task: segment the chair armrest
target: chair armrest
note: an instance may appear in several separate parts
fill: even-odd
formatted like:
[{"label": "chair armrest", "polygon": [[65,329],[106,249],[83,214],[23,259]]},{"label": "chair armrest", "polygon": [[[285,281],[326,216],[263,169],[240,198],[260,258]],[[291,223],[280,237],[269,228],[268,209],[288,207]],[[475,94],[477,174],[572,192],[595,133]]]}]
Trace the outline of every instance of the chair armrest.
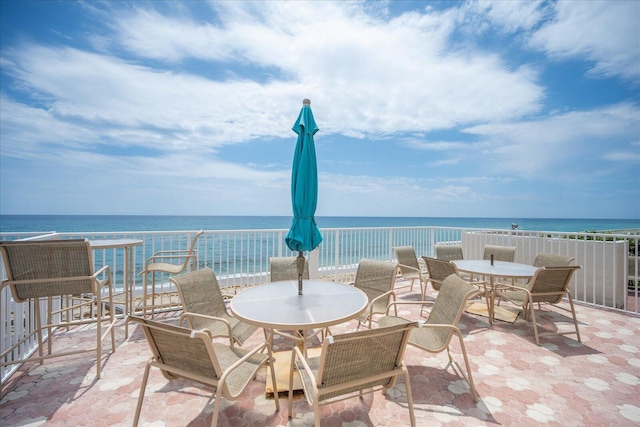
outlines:
[{"label": "chair armrest", "polygon": [[150,260],[154,260],[161,259],[163,260],[168,259],[175,259],[179,258],[192,257],[196,255],[195,251],[192,252],[187,250],[179,250],[175,251],[161,251],[164,253],[156,253],[147,259],[147,264]]},{"label": "chair armrest", "polygon": [[389,304],[388,305],[385,312],[386,315],[389,315],[389,311],[392,307],[402,305],[421,305],[434,304],[435,300],[419,300],[417,301],[394,301]]},{"label": "chair armrest", "polygon": [[197,255],[196,251],[182,250],[172,250],[170,251],[159,251],[155,253],[150,257],[146,259],[145,264],[145,269],[139,274],[143,274],[149,265],[158,262],[164,262],[177,259],[186,260],[190,258],[195,258]]},{"label": "chair armrest", "polygon": [[503,283],[498,283],[500,284],[494,284],[494,290],[499,291],[509,290],[520,291],[525,291],[526,293],[530,293],[530,291],[526,288],[522,286],[512,285],[507,284]]},{"label": "chair armrest", "polygon": [[402,264],[398,264],[398,268],[399,267],[415,271],[416,272],[421,276],[426,273],[418,268],[417,268],[410,266],[409,266]]},{"label": "chair armrest", "polygon": [[[376,302],[381,299],[390,296],[388,295],[392,295],[394,298],[395,296],[393,289],[382,294],[377,297],[373,298],[370,302],[370,307],[372,308],[375,302]],[[394,300],[395,302],[395,297]]]},{"label": "chair armrest", "polygon": [[291,358],[291,362],[290,379],[293,375],[296,358],[299,359],[304,369],[307,373],[309,378],[312,383],[312,388],[317,390],[317,384],[316,379],[308,363],[301,350],[296,346],[294,345]]},{"label": "chair armrest", "polygon": [[229,329],[229,331],[231,331],[231,327],[229,322],[226,319],[202,314],[185,312],[187,313],[183,313],[180,317],[179,320],[180,324],[185,318],[190,317],[196,317],[209,320],[225,323]]},{"label": "chair armrest", "polygon": [[97,291],[101,291],[99,289],[107,285],[111,286],[111,274],[109,265],[104,265],[91,276],[99,285]]},{"label": "chair armrest", "polygon": [[459,328],[457,326],[449,324],[429,324],[422,322],[418,322],[418,327],[421,328],[445,329],[452,329],[455,331],[460,332]]},{"label": "chair armrest", "polygon": [[168,255],[175,254],[181,254],[193,252],[187,249],[177,249],[173,250],[162,250],[154,252],[151,257]]}]

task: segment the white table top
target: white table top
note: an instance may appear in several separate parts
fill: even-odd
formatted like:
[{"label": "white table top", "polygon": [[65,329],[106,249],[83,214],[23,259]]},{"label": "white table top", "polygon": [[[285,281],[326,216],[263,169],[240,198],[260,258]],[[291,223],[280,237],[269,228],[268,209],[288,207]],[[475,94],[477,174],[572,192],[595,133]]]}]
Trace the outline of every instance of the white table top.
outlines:
[{"label": "white table top", "polygon": [[294,330],[306,330],[326,327],[348,321],[363,312],[367,307],[368,299],[365,293],[352,286],[328,281],[310,280],[304,279],[303,284],[303,295],[298,295],[298,284],[296,280],[274,282],[249,288],[239,293],[233,297],[230,303],[230,309],[237,318],[247,323],[260,327],[271,329]]},{"label": "white table top", "polygon": [[490,260],[455,260],[454,262],[459,271],[493,277],[516,278],[532,278],[537,268],[531,265],[512,262],[500,261],[494,261],[494,265],[492,267]]},{"label": "white table top", "polygon": [[143,240],[139,239],[99,239],[95,240],[89,240],[89,242],[91,249],[101,249],[116,248],[134,246],[142,245]]}]

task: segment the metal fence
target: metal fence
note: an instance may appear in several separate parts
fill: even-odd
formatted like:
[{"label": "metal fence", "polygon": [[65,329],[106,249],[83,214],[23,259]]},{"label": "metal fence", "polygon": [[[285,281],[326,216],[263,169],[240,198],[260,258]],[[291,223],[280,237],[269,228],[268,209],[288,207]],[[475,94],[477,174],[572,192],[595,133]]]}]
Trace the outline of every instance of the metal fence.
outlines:
[{"label": "metal fence", "polygon": [[[310,275],[336,281],[345,281],[355,273],[359,261],[364,258],[394,261],[395,255],[393,248],[397,246],[412,246],[418,256],[435,256],[434,245],[438,243],[461,244],[466,259],[480,258],[485,244],[517,246],[515,262],[531,264],[538,253],[543,252],[574,256],[577,264],[583,267],[573,278],[572,291],[576,300],[583,303],[637,315],[640,311],[638,282],[640,237],[636,231],[616,234],[474,229],[435,227],[413,227],[322,229],[323,243],[309,255]],[[284,239],[288,230],[208,230],[198,239],[196,268],[209,267],[215,272],[221,286],[233,293],[245,287],[269,282],[269,257],[296,256],[286,245]],[[126,277],[132,281],[134,298],[142,295],[143,279],[140,273],[143,269],[145,260],[160,250],[187,249],[198,230],[186,231],[82,233],[1,233],[0,240],[37,239],[140,239],[143,244],[131,248],[131,262],[126,262],[125,251],[121,248],[98,249],[94,251],[95,269],[110,264],[113,284],[122,292]],[[33,303],[14,303],[7,286],[0,289],[0,349],[2,361],[22,359],[35,349],[35,340],[28,339],[12,352],[6,351],[33,331]],[[158,278],[157,292],[173,292],[166,275]],[[0,368],[3,383],[19,365]],[[0,277],[5,278],[4,265],[0,262]]]}]

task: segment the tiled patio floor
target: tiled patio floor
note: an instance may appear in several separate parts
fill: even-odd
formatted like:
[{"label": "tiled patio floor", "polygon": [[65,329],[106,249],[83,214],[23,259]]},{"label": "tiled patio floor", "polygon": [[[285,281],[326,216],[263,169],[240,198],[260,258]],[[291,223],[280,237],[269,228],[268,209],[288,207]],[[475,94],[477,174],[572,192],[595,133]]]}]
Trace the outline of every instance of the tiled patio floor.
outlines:
[{"label": "tiled patio floor", "polygon": [[[499,321],[491,327],[483,316],[464,314],[461,324],[480,401],[474,403],[465,382],[451,369],[443,371],[447,363],[446,352],[434,356],[409,346],[405,359],[410,371],[417,426],[461,425],[470,426],[532,426],[536,425],[577,426],[640,426],[640,318],[584,306],[577,306],[583,343],[576,342],[575,336],[543,338],[543,346],[536,346],[531,325],[520,318],[513,324]],[[119,326],[117,351],[104,356],[103,377],[95,381],[95,361],[90,355],[53,359],[42,364],[27,364],[4,386],[0,406],[0,426],[129,426],[132,422],[144,367],[150,353],[141,331],[134,328],[128,339],[124,340],[124,328]],[[141,426],[207,426],[211,424],[212,391],[199,388],[187,381],[168,382],[157,370],[152,370],[140,422]],[[409,422],[404,384],[401,380],[387,395],[379,393],[332,404],[322,410],[323,426],[408,426]],[[265,397],[265,374],[261,373],[238,402],[224,402],[219,426],[313,426],[313,412],[300,396],[294,401],[294,419],[288,420],[286,398],[281,399],[281,410],[275,413],[273,400]],[[542,321],[550,327],[549,319],[569,320],[565,311],[543,307]],[[258,330],[243,347],[249,348],[258,343],[263,335]],[[335,333],[354,330],[356,321],[331,329]],[[403,308],[402,316],[417,319],[417,312]],[[413,299],[415,294],[400,294],[400,299]],[[458,344],[454,343],[452,349],[460,357]],[[56,345],[74,345],[57,339]]]}]

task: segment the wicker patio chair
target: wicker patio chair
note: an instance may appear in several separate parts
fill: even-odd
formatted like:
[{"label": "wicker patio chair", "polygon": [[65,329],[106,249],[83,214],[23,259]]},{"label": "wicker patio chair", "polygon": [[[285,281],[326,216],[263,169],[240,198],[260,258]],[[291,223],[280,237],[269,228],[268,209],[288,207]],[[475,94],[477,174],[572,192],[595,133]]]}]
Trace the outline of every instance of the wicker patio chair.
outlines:
[{"label": "wicker patio chair", "polygon": [[[493,255],[494,261],[514,262],[517,248],[511,246],[507,246],[485,245],[483,255],[483,260],[490,260]],[[494,285],[498,286],[502,284],[501,280],[494,281]],[[512,285],[516,285],[515,278],[510,281]],[[485,280],[486,278],[482,276],[482,280]]]},{"label": "wicker patio chair", "polygon": [[[458,276],[452,274],[444,280],[426,322],[420,323],[418,328],[413,330],[408,344],[431,353],[440,353],[446,349],[449,359],[448,366],[457,367],[459,372],[469,384],[474,401],[478,401],[478,395],[474,385],[471,369],[462,334],[457,326],[464,310],[468,300],[478,294],[477,288]],[[466,369],[466,375],[458,363],[453,357],[450,350],[450,344],[454,334],[458,338]],[[408,320],[394,316],[384,316],[379,321],[379,326],[383,327],[408,323]]]},{"label": "wicker patio chair", "polygon": [[[196,268],[197,257],[196,244],[199,238],[205,232],[201,230],[194,235],[194,236],[188,249],[164,250],[158,251],[146,260],[144,268],[139,274],[143,276],[143,288],[142,311],[145,317],[150,309],[152,318],[158,308],[163,309],[178,308],[180,304],[172,301],[170,295],[167,299],[163,292],[156,294],[156,273],[164,273],[170,275],[175,275],[185,271],[190,264],[192,268]],[[148,282],[148,277],[151,273],[151,294],[149,297]],[[151,303],[147,300],[150,296]],[[155,301],[159,299],[159,304]]]},{"label": "wicker patio chair", "polygon": [[[439,291],[441,288],[443,281],[448,277],[453,274],[457,276],[462,277],[458,271],[457,267],[454,262],[444,259],[440,259],[428,257],[422,257],[427,267],[428,273],[428,279],[434,290]],[[465,280],[477,287],[479,292],[477,296],[485,298],[488,311],[490,303],[491,293],[486,281],[479,281],[469,277],[464,277]]]},{"label": "wicker patio chair", "polygon": [[364,312],[358,318],[359,323],[358,327],[368,323],[368,327],[371,328],[374,314],[386,314],[387,307],[391,301],[395,301],[394,287],[397,270],[397,264],[383,261],[368,259],[362,259],[359,263],[356,274],[355,281],[351,284],[364,292],[368,298],[368,305]]},{"label": "wicker patio chair", "polygon": [[180,317],[180,325],[186,322],[187,327],[198,330],[207,329],[213,337],[228,337],[232,346],[236,343],[242,345],[258,328],[243,322],[230,315],[227,310],[224,297],[220,289],[215,273],[209,268],[204,268],[172,277],[168,280],[177,287],[183,306],[183,313]]},{"label": "wicker patio chair", "polygon": [[448,260],[423,256],[422,258],[427,268],[428,276],[428,280],[431,284],[434,290],[439,291],[444,280],[452,274],[459,275],[456,265],[452,262]]},{"label": "wicker patio chair", "polygon": [[464,259],[463,254],[462,246],[458,245],[449,245],[439,244],[435,246],[436,254],[436,258],[441,259],[454,261],[455,260],[460,260]]},{"label": "wicker patio chair", "polygon": [[426,281],[425,272],[423,272],[419,264],[414,248],[411,246],[403,246],[399,247],[394,247],[398,264],[398,269],[400,274],[403,279],[411,281],[410,288],[411,292],[413,290],[414,282],[418,280],[420,287],[422,299],[424,299],[426,288]]},{"label": "wicker patio chair", "polygon": [[[525,319],[530,319],[533,325],[536,344],[540,345],[539,337],[543,336],[576,334],[578,342],[581,342],[577,319],[569,285],[575,271],[581,268],[581,266],[563,266],[561,267],[541,267],[537,270],[529,283],[524,286],[516,286],[502,285],[502,287],[497,289],[497,297],[504,298],[517,305],[523,308],[524,315]],[[543,303],[555,305],[559,304],[565,296],[567,297],[572,315],[573,323],[575,327],[575,331],[562,332],[550,332],[540,333],[536,319],[533,303]]]},{"label": "wicker patio chair", "polygon": [[[270,282],[290,280],[298,281],[297,261],[299,257],[272,257],[269,259],[270,265]],[[306,349],[306,341],[313,339],[317,335],[322,334],[322,338],[330,330],[327,328],[322,330],[300,331],[294,331],[274,330],[273,332],[289,338],[293,340],[299,345]],[[304,281],[309,279],[308,259],[305,258],[305,264],[302,277]]]},{"label": "wicker patio chair", "polygon": [[[160,369],[163,376],[169,380],[184,378],[215,388],[215,399],[211,426],[217,426],[220,411],[223,398],[233,401],[239,397],[263,365],[270,364],[271,378],[275,387],[276,381],[273,365],[269,363],[273,359],[271,347],[268,343],[263,343],[251,351],[212,341],[212,335],[206,330],[194,330],[138,317],[131,315],[130,320],[141,325],[153,355],[146,364],[137,403],[133,426],[138,425],[151,366]],[[276,411],[280,410],[278,394],[274,393]]]},{"label": "wicker patio chair", "polygon": [[499,261],[514,262],[515,258],[517,247],[507,246],[485,245],[483,255],[483,260],[490,260],[492,254],[495,261]]},{"label": "wicker patio chair", "polygon": [[[536,267],[556,267],[567,266],[571,264],[575,259],[575,257],[571,257],[565,256],[546,253],[538,253],[534,261],[533,266]],[[512,283],[512,285],[523,286],[531,280],[527,280],[519,283],[518,282]],[[498,304],[501,302],[498,300]]]},{"label": "wicker patio chair", "polygon": [[336,402],[365,394],[394,387],[398,376],[403,376],[407,395],[407,402],[411,422],[411,426],[415,426],[415,420],[409,375],[403,360],[409,335],[416,326],[416,322],[401,325],[367,330],[330,336],[323,341],[320,356],[306,359],[298,347],[294,348],[289,379],[289,397],[288,416],[292,419],[293,381],[294,365],[299,374],[307,402],[312,406],[316,427],[320,427],[320,405]]},{"label": "wicker patio chair", "polygon": [[[94,273],[94,263],[89,242],[82,240],[49,240],[47,241],[4,241],[0,242],[6,277],[3,281],[0,290],[6,286],[10,287],[13,300],[18,303],[30,301],[35,312],[35,320],[32,325],[33,330],[16,345],[9,348],[0,355],[1,366],[24,363],[25,359],[13,356],[18,345],[36,335],[38,348],[37,355],[31,356],[28,360],[37,360],[42,364],[45,359],[89,352],[95,353],[96,361],[96,377],[100,379],[102,363],[102,343],[110,334],[112,351],[116,351],[114,326],[116,321],[114,313],[113,292],[110,267],[106,265]],[[82,325],[93,325],[95,329],[95,346],[89,348],[83,347],[66,351],[53,351],[54,331],[79,332],[87,329],[76,327]],[[44,331],[47,331],[47,354],[44,354]],[[0,306],[9,308],[8,302],[0,301]],[[41,304],[41,300],[46,301],[46,305]],[[44,306],[46,313],[41,313]]]},{"label": "wicker patio chair", "polygon": [[575,257],[571,257],[565,256],[546,253],[539,253],[536,257],[533,264],[536,267],[558,267],[569,266],[575,259]]},{"label": "wicker patio chair", "polygon": [[[287,280],[298,280],[297,263],[297,257],[272,257],[269,259],[270,267],[270,280],[271,282]],[[305,259],[305,265],[303,273],[303,279],[309,279],[308,260]]]}]

